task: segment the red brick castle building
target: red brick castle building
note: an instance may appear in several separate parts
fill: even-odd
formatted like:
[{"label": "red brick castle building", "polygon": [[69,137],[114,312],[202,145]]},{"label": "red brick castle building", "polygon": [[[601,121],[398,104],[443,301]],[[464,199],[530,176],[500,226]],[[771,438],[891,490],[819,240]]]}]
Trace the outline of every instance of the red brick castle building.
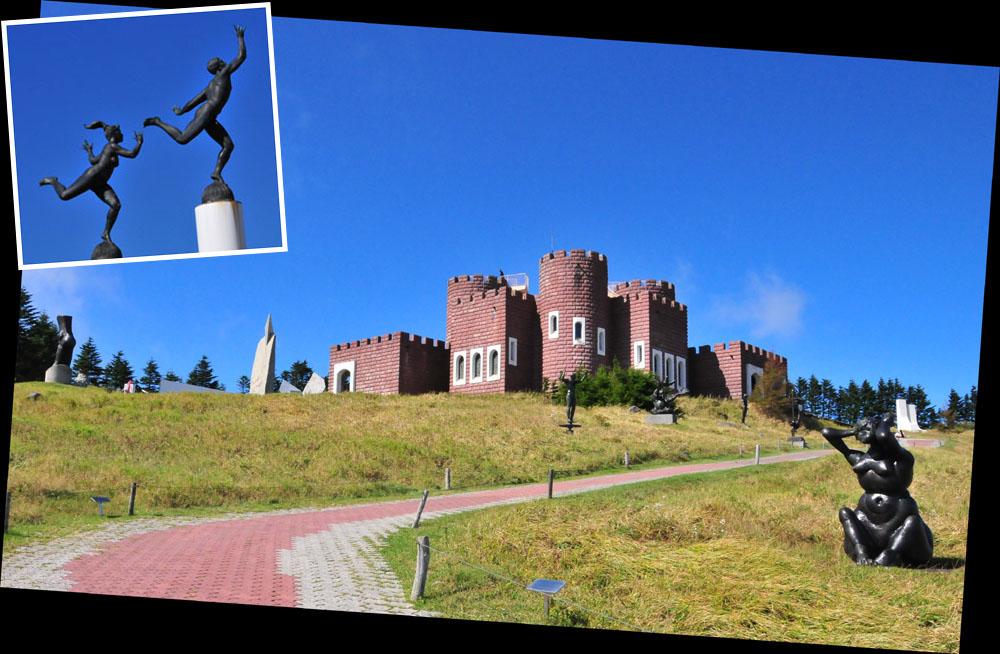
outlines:
[{"label": "red brick castle building", "polygon": [[740,341],[693,348],[687,348],[687,306],[676,302],[674,284],[651,279],[609,284],[607,260],[603,254],[584,250],[556,251],[540,258],[538,295],[528,294],[526,280],[518,286],[521,276],[464,276],[448,279],[445,342],[399,332],[330,347],[330,392],[411,393],[438,392],[489,393],[540,389],[545,378],[555,383],[562,371],[569,373],[581,368],[592,371],[617,359],[620,365],[646,370],[695,394],[734,397],[750,392],[769,359],[787,369],[787,359]]}]

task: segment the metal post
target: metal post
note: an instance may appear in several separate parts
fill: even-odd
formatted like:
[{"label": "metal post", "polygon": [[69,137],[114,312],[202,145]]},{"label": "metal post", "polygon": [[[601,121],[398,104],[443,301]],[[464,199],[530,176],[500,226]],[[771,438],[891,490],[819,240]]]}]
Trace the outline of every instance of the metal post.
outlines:
[{"label": "metal post", "polygon": [[550,601],[550,594],[546,593],[543,593],[544,597],[544,614],[547,619],[549,615]]},{"label": "metal post", "polygon": [[625,454],[625,467],[630,470],[630,458],[629,453],[626,449]]},{"label": "metal post", "polygon": [[552,499],[553,495],[554,470],[555,469],[549,469],[548,490],[548,499]]},{"label": "metal post", "polygon": [[758,443],[755,447],[755,464],[759,464],[760,462],[760,446]]},{"label": "metal post", "polygon": [[451,484],[451,470],[448,466],[445,473],[445,490],[450,490]]},{"label": "metal post", "polygon": [[130,498],[128,508],[128,515],[133,517],[134,513],[134,509],[136,492],[137,485],[134,481],[131,485]]},{"label": "metal post", "polygon": [[739,458],[742,458],[743,454],[743,445],[741,442],[739,445]]},{"label": "metal post", "polygon": [[412,528],[416,529],[419,525],[421,515],[424,509],[425,505],[429,492],[429,490],[425,490],[422,497],[416,517]]},{"label": "metal post", "polygon": [[5,508],[4,527],[4,533],[7,533],[8,529],[9,522],[9,518],[11,499],[11,491],[7,491],[6,494]]},{"label": "metal post", "polygon": [[417,563],[414,581],[411,593],[411,601],[415,601],[423,596],[429,565],[430,550],[429,547],[429,537],[425,536],[417,537],[418,550],[417,555]]}]

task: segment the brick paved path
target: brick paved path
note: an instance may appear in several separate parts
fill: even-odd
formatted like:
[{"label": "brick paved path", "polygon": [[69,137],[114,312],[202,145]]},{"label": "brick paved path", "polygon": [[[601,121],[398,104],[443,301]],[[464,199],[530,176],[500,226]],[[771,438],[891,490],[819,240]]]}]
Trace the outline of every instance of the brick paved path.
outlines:
[{"label": "brick paved path", "polygon": [[[265,605],[421,615],[406,599],[403,588],[376,551],[379,543],[392,531],[412,524],[420,500],[404,500],[325,509],[304,509],[203,519],[188,518],[135,520],[39,545],[24,547],[4,558],[1,585],[7,587]],[[451,513],[545,497],[548,484],[535,484],[483,491],[429,497],[422,520]],[[670,476],[753,465],[753,458],[738,461],[676,466],[559,482],[553,488],[557,496]],[[803,460],[831,454],[834,450],[808,450],[760,459],[762,463]]]}]

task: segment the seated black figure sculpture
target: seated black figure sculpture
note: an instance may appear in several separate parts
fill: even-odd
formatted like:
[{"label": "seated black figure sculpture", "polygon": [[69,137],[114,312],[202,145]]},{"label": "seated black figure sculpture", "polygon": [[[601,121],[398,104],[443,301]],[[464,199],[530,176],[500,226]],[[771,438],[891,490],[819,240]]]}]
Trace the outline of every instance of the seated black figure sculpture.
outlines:
[{"label": "seated black figure sculpture", "polygon": [[[678,397],[687,393],[674,391],[668,396],[664,391],[665,386],[663,382],[658,380],[656,387],[651,397],[653,403],[653,407],[649,413],[656,415],[671,414],[676,413],[675,399]],[[674,387],[674,382],[670,382],[670,386]]]},{"label": "seated black figure sculpture", "polygon": [[[933,553],[933,534],[918,513],[917,504],[906,490],[912,481],[914,460],[913,455],[900,446],[892,432],[893,416],[888,413],[883,416],[861,419],[852,430],[823,429],[821,433],[832,446],[843,454],[852,467],[865,491],[854,512],[845,507],[840,510],[839,515],[845,533],[844,548],[847,555],[859,565],[898,566],[915,566],[927,564]],[[869,446],[867,453],[849,449],[842,440],[850,435]]]},{"label": "seated black figure sculpture", "polygon": [[101,240],[113,246],[110,236],[111,230],[115,223],[121,207],[119,199],[108,183],[111,176],[119,161],[118,157],[135,158],[140,151],[143,141],[142,132],[134,132],[137,144],[133,150],[127,150],[119,145],[124,140],[119,125],[108,125],[99,120],[85,125],[86,129],[103,128],[108,143],[104,146],[99,155],[95,157],[90,143],[84,140],[83,149],[87,152],[91,166],[74,182],[67,188],[59,182],[57,177],[46,177],[39,181],[39,186],[51,185],[61,200],[68,200],[78,196],[87,191],[91,191],[110,207],[107,214],[105,227]]}]

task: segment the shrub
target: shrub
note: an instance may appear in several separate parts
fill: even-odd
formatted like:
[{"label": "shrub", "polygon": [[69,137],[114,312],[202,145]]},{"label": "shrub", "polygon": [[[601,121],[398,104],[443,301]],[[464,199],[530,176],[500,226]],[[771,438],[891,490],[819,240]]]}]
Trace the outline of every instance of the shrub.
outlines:
[{"label": "shrub", "polygon": [[[631,368],[624,368],[614,359],[612,366],[602,366],[592,375],[581,369],[577,370],[578,381],[577,390],[577,405],[582,407],[597,406],[637,406],[648,411],[652,406],[651,396],[656,386],[656,379],[652,373]],[[553,384],[551,399],[555,404],[565,403],[565,394],[561,392],[560,386],[557,382]]]}]

